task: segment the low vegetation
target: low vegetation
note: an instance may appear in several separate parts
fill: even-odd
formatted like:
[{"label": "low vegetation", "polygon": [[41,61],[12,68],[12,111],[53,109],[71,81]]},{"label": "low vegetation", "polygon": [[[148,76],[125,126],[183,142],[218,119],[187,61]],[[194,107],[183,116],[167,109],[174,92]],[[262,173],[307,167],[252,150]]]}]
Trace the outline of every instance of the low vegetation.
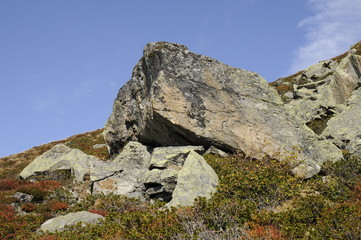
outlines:
[{"label": "low vegetation", "polygon": [[[217,173],[220,179],[218,190],[210,200],[199,198],[192,207],[175,208],[170,210],[162,208],[165,204],[161,202],[146,203],[139,200],[113,195],[89,195],[82,200],[75,199],[65,186],[63,181],[39,180],[30,182],[18,180],[14,174],[20,171],[16,168],[21,165],[14,160],[14,173],[10,174],[3,173],[0,178],[0,239],[40,239],[44,240],[67,239],[278,239],[361,239],[361,159],[345,154],[345,160],[334,163],[327,162],[320,173],[311,179],[303,180],[293,175],[287,162],[267,158],[258,160],[236,155],[225,158],[205,154],[205,158]],[[103,215],[105,219],[98,225],[83,226],[79,225],[73,226],[60,233],[37,233],[36,231],[44,221],[57,215],[84,210]],[[91,149],[93,145],[102,143],[100,139],[95,141],[101,130],[95,132],[79,135],[63,141],[73,147],[77,147],[94,155],[107,157]],[[31,202],[22,203],[13,196],[17,191],[35,196]],[[28,151],[26,162],[32,162],[36,154]],[[0,165],[9,158],[1,158]],[[35,150],[39,154],[43,151]],[[25,160],[23,156],[19,160]]]}]

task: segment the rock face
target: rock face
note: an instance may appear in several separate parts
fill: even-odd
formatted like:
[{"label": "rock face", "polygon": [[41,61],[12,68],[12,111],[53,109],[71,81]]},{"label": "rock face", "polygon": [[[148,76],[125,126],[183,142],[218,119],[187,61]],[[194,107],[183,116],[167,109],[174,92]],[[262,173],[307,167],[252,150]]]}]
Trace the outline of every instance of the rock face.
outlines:
[{"label": "rock face", "polygon": [[355,155],[361,157],[361,107],[361,89],[356,89],[353,93],[349,99],[346,107],[344,111],[329,120],[326,128],[323,132],[322,136],[326,138],[331,140],[335,145],[342,149],[348,150],[350,154]]},{"label": "rock face", "polygon": [[[151,156],[151,149],[137,142],[129,142],[122,151],[112,162],[118,166],[121,171],[113,171],[113,173],[98,179],[93,179],[93,186],[92,193],[102,193],[107,194],[112,193],[114,194],[125,195],[129,197],[141,197],[142,193],[143,183],[139,180],[145,173],[148,169]],[[98,172],[100,168],[95,168],[94,172]]]},{"label": "rock face", "polygon": [[233,68],[210,58],[190,52],[184,45],[162,42],[148,44],[145,48],[143,56],[133,70],[133,77],[120,90],[114,104],[112,113],[106,125],[104,136],[112,154],[116,154],[127,141],[136,141],[153,146],[170,146],[201,145],[207,148],[213,145],[221,150],[230,152],[241,151],[250,156],[261,157],[265,155],[276,156],[296,156],[293,160],[295,174],[306,178],[316,174],[326,159],[337,160],[342,157],[340,151],[331,143],[327,141],[318,141],[316,135],[311,131],[296,117],[286,111],[278,94],[270,87],[264,79],[255,73],[244,70]]},{"label": "rock face", "polygon": [[98,223],[100,219],[104,219],[104,217],[98,214],[91,213],[86,211],[80,211],[82,212],[77,212],[66,214],[68,215],[60,216],[56,217],[48,220],[42,224],[39,230],[43,231],[47,231],[51,232],[60,231],[64,230],[64,227],[74,225],[80,222],[84,223],[85,224],[94,224]]}]

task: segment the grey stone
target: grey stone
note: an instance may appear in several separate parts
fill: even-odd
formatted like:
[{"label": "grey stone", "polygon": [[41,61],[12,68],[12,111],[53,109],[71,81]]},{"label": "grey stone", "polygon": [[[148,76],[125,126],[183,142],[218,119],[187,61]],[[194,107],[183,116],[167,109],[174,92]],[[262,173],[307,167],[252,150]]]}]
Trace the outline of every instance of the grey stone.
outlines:
[{"label": "grey stone", "polygon": [[169,168],[171,169],[154,169],[149,171],[145,173],[144,179],[145,193],[148,198],[155,199],[159,199],[163,201],[169,202],[172,198],[172,194],[177,184],[177,176],[180,169],[175,169]]},{"label": "grey stone", "polygon": [[182,166],[186,158],[190,151],[195,151],[201,153],[199,154],[203,154],[204,150],[203,146],[183,146],[179,147],[160,147],[156,148],[153,150],[149,168],[151,169],[156,168],[162,168],[160,169],[166,168],[170,165]]},{"label": "grey stone", "polygon": [[60,232],[60,231],[64,230],[65,226],[69,226],[77,224],[80,222],[85,223],[82,225],[89,224],[96,224],[98,223],[100,219],[104,219],[104,217],[98,214],[91,213],[86,211],[80,211],[82,212],[77,212],[71,213],[61,216],[56,217],[48,220],[42,224],[39,230],[42,231],[56,232],[56,231]]},{"label": "grey stone", "polygon": [[172,198],[172,194],[176,186],[177,182],[177,177],[178,173],[182,168],[184,163],[191,151],[195,151],[202,154],[204,152],[204,148],[201,146],[178,146],[176,147],[158,147],[153,150],[152,155],[149,166],[149,171],[146,172],[142,178],[141,182],[142,181],[144,185],[145,195],[148,199],[158,199],[169,202]]},{"label": "grey stone", "polygon": [[177,184],[175,188],[172,196],[172,200],[166,204],[166,207],[187,206],[191,206],[194,202],[197,197],[201,197],[210,198],[215,191],[218,184],[218,177],[217,175],[204,159],[202,156],[193,151],[191,151],[186,159],[182,169],[179,171],[178,175]]},{"label": "grey stone", "polygon": [[[134,69],[132,77],[120,90],[113,106],[113,111],[106,124],[104,134],[107,143],[112,154],[116,154],[123,145],[129,141],[136,141],[153,146],[174,146],[201,145],[208,148],[212,145],[224,151],[234,152],[240,151],[249,156],[261,158],[265,155],[274,156],[296,156],[292,159],[294,166],[304,170],[295,172],[300,173],[302,177],[310,176],[319,170],[320,166],[326,159],[322,148],[331,142],[319,143],[317,136],[304,125],[300,120],[285,109],[280,98],[274,89],[268,86],[267,82],[257,74],[249,71],[234,68],[207,57],[190,52],[184,45],[162,42],[148,44],[145,48],[143,56]],[[335,160],[342,157],[341,151],[328,146],[330,156]],[[295,154],[295,147],[299,148]]]},{"label": "grey stone", "polygon": [[131,141],[125,145],[120,154],[117,155],[113,161],[114,162],[116,162],[120,163],[123,167],[123,169],[132,169],[136,168],[139,169],[143,169],[148,167],[152,149],[138,142],[132,141]]},{"label": "grey stone", "polygon": [[92,161],[90,165],[90,172],[89,170],[90,176],[90,181],[93,182],[108,178],[114,175],[123,171],[124,171],[124,169],[122,165],[118,162],[110,161]]},{"label": "grey stone", "polygon": [[125,146],[120,154],[104,167],[95,167],[92,176],[98,175],[99,169],[107,169],[108,166],[109,171],[101,177],[90,179],[93,181],[92,186],[92,193],[102,193],[107,194],[111,193],[121,195],[125,195],[129,197],[141,197],[142,195],[143,184],[140,180],[148,170],[150,159],[151,158],[150,149],[140,143],[131,141]]},{"label": "grey stone", "polygon": [[25,179],[31,176],[42,174],[49,171],[64,170],[71,170],[76,182],[82,182],[84,177],[89,174],[91,162],[100,160],[93,156],[88,155],[77,149],[72,149],[63,144],[58,144],[48,151],[34,159],[26,168],[24,168],[20,174],[21,178]]},{"label": "grey stone", "polygon": [[229,155],[225,152],[213,146],[212,146],[204,153],[207,154],[211,154],[216,155],[222,157],[228,157]]},{"label": "grey stone", "polygon": [[19,199],[17,200],[21,203],[27,203],[31,202],[34,197],[33,195],[28,194],[20,192],[16,192],[13,196],[14,198]]},{"label": "grey stone", "polygon": [[93,144],[93,149],[98,149],[107,147],[107,145],[105,144],[95,144],[94,146]]},{"label": "grey stone", "polygon": [[348,101],[347,106],[343,112],[335,116],[328,121],[327,126],[322,135],[325,138],[329,139],[336,145],[340,148],[347,150],[352,154],[361,157],[361,107],[361,89],[359,88],[354,91],[352,95]]},{"label": "grey stone", "polygon": [[[283,98],[286,102],[286,107],[290,112],[292,114],[297,116],[305,123],[306,123],[319,119],[324,119],[331,115],[334,115],[342,112],[348,99],[352,93],[361,83],[361,55],[355,55],[353,51],[350,51],[339,63],[332,60],[323,61],[317,64],[311,66],[301,73],[294,76],[291,80],[296,86],[293,92],[289,92],[283,93]],[[274,85],[285,84],[284,79],[278,79]],[[297,97],[292,98],[290,97],[291,93]]]}]

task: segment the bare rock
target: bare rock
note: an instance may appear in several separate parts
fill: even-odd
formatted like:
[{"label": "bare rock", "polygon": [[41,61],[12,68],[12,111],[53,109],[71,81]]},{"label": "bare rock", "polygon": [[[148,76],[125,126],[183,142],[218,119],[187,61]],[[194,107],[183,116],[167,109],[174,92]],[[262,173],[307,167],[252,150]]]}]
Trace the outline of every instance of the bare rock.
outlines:
[{"label": "bare rock", "polygon": [[225,152],[213,146],[212,146],[204,153],[207,154],[211,154],[216,155],[222,157],[226,157],[230,155]]},{"label": "bare rock", "polygon": [[172,199],[172,195],[175,188],[177,184],[177,177],[179,172],[183,167],[184,163],[191,151],[196,151],[200,153],[204,153],[204,148],[201,146],[180,146],[176,147],[158,147],[153,150],[151,158],[149,165],[149,169],[144,175],[141,180],[143,182],[145,194],[146,198],[151,199],[159,199],[168,202]]},{"label": "bare rock", "polygon": [[192,53],[183,45],[161,42],[148,44],[144,49],[144,54],[134,69],[132,79],[121,88],[114,103],[112,113],[107,122],[104,133],[105,138],[112,155],[116,154],[128,141],[138,141],[149,146],[172,146],[201,145],[208,149],[212,145],[226,152],[240,151],[247,155],[255,157],[272,156],[296,156],[293,161],[297,174],[303,177],[309,177],[318,172],[323,162],[327,159],[322,148],[326,147],[333,160],[337,160],[342,156],[339,150],[330,146],[330,142],[325,141],[320,143],[315,134],[307,129],[298,118],[287,112],[275,90],[268,86],[267,82],[256,73],[231,67],[208,57]]},{"label": "bare rock", "polygon": [[167,168],[171,165],[179,166],[183,166],[185,160],[190,151],[195,151],[201,154],[203,154],[204,150],[203,146],[182,146],[178,147],[161,147],[155,148],[153,152],[152,153],[149,169],[157,168],[159,169],[163,169]]},{"label": "bare rock", "polygon": [[[298,117],[319,135],[320,135],[327,125],[327,121],[332,117],[342,112],[346,106],[347,102],[354,90],[360,86],[361,82],[361,55],[357,54],[357,51],[353,51],[360,43],[352,47],[350,51],[342,56],[334,59],[327,60],[311,66],[305,70],[289,77],[280,79],[271,84],[277,89],[285,103],[286,107],[290,113]],[[283,85],[287,83],[293,84],[293,88],[286,91]]]},{"label": "bare rock", "polygon": [[352,154],[361,157],[361,107],[361,88],[355,90],[352,95],[349,99],[346,107],[343,112],[335,116],[328,121],[327,126],[322,135],[324,137],[331,141],[341,149],[348,150],[350,154]]}]

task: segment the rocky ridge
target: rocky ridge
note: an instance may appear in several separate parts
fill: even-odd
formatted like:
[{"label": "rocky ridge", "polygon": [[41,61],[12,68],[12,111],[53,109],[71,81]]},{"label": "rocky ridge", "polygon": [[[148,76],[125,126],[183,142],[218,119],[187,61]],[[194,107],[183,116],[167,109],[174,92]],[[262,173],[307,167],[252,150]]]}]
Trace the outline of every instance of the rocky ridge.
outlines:
[{"label": "rocky ridge", "polygon": [[359,128],[360,124],[359,111],[357,105],[360,100],[359,88],[361,84],[361,41],[350,47],[350,50],[344,54],[334,58],[320,62],[296,74],[289,77],[280,79],[271,84],[278,92],[282,98],[288,111],[292,114],[298,117],[317,134],[323,139],[327,139],[331,141],[340,149],[346,150],[352,154],[357,156],[361,156],[359,138],[361,133]]}]

